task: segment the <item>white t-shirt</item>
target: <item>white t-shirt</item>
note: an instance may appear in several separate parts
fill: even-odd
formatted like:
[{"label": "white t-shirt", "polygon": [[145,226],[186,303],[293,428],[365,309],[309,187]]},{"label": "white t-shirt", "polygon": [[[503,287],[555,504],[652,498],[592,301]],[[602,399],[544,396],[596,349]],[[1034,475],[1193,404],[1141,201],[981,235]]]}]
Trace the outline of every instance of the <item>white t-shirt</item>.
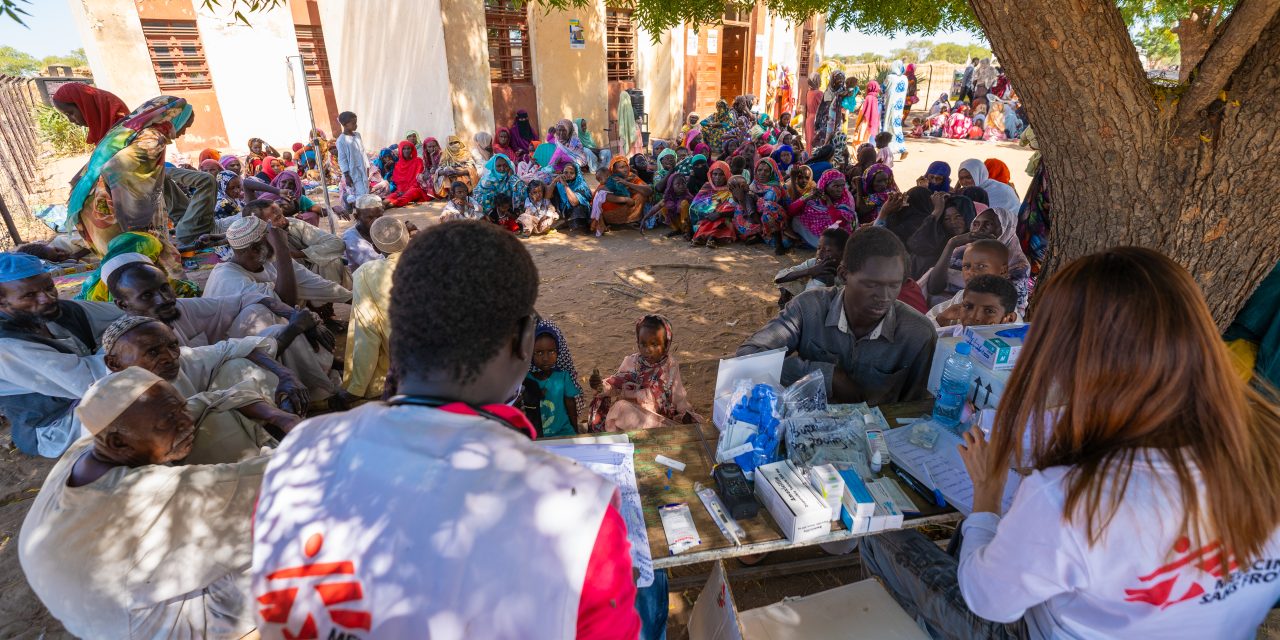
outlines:
[{"label": "white t-shirt", "polygon": [[1196,546],[1178,529],[1183,513],[1172,467],[1161,457],[1149,462],[1137,461],[1119,509],[1098,543],[1090,545],[1082,519],[1067,523],[1062,517],[1068,467],[1056,467],[1033,473],[1023,479],[1008,513],[1002,517],[989,513],[975,513],[964,522],[958,574],[962,595],[974,614],[993,621],[1010,622],[1025,617],[1032,638],[1251,638],[1280,595],[1280,535],[1274,534],[1259,559],[1231,574],[1224,573],[1224,557],[1212,540]]}]

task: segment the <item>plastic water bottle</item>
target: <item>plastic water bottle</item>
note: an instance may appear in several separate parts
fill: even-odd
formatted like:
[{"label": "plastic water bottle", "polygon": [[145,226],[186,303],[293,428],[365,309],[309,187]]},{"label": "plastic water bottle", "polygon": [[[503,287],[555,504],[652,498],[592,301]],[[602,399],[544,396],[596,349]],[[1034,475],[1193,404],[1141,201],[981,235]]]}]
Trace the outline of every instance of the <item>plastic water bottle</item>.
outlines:
[{"label": "plastic water bottle", "polygon": [[958,430],[964,405],[973,376],[973,364],[969,357],[971,346],[963,342],[956,345],[955,352],[947,358],[942,373],[940,386],[933,411],[933,420],[954,432]]}]

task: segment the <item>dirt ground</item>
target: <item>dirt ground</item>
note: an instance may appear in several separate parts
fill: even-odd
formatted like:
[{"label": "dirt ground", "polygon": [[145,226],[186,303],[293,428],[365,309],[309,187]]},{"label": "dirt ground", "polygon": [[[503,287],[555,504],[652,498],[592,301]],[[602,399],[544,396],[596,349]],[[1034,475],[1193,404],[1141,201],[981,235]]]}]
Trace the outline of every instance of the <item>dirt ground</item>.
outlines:
[{"label": "dirt ground", "polygon": [[[671,320],[675,335],[674,346],[692,402],[701,414],[709,416],[718,359],[732,354],[741,342],[776,313],[777,290],[771,283],[776,271],[812,256],[804,250],[780,257],[764,246],[731,246],[713,250],[692,247],[680,240],[664,238],[665,228],[642,234],[634,230],[619,230],[600,238],[575,234],[555,234],[526,241],[539,270],[541,285],[537,310],[555,321],[567,336],[580,376],[587,377],[595,367],[608,376],[634,348],[634,321],[645,313],[663,313]],[[26,512],[54,461],[29,458],[8,446],[7,425],[0,437],[0,529],[0,638],[67,638],[60,625],[51,618],[28,587],[17,558],[16,539]],[[914,141],[908,142],[909,156],[895,165],[898,184],[907,189],[933,160],[948,160],[954,172],[965,158],[1002,158],[1010,167],[1018,190],[1024,192],[1029,181],[1023,170],[1030,152],[1009,143]],[[733,580],[742,608],[762,606],[789,596],[808,594],[862,578],[855,568],[820,569],[785,577],[746,577]],[[684,637],[683,622],[702,584],[699,580],[691,587],[671,592],[671,638]],[[429,205],[393,212],[422,226],[430,224],[439,208]],[[52,200],[77,162],[50,163]],[[672,579],[705,575],[710,567],[696,566],[673,571]],[[770,559],[766,562],[823,557],[812,549]],[[729,569],[740,567],[732,560]]]}]

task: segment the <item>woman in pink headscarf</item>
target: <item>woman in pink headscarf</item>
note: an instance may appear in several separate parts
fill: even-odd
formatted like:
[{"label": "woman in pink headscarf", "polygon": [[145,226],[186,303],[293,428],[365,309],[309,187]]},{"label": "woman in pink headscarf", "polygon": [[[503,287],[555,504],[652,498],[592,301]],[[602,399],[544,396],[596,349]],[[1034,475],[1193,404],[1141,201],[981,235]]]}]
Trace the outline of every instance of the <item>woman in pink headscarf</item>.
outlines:
[{"label": "woman in pink headscarf", "polygon": [[830,169],[823,173],[815,190],[809,192],[791,204],[788,212],[792,219],[792,227],[809,247],[816,249],[822,232],[829,227],[836,226],[851,232],[857,223],[857,214],[853,197],[847,187],[846,177],[837,169]]},{"label": "woman in pink headscarf", "polygon": [[879,100],[880,87],[878,82],[873,80],[868,82],[866,88],[867,92],[859,109],[849,142],[855,145],[870,141],[880,131],[881,115]]}]

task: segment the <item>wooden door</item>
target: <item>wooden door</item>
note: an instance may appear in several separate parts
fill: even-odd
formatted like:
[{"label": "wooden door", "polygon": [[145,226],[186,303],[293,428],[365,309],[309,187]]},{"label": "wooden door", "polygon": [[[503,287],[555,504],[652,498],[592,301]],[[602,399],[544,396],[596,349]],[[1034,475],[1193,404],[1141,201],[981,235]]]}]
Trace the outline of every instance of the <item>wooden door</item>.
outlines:
[{"label": "wooden door", "polygon": [[744,93],[747,64],[747,38],[748,28],[741,26],[727,26],[723,27],[723,36],[721,60],[721,83],[719,94],[729,101]]},{"label": "wooden door", "polygon": [[706,27],[698,35],[698,51],[697,62],[694,66],[696,75],[695,85],[696,93],[695,110],[705,118],[715,112],[715,105],[721,96],[721,29],[717,27]]}]

